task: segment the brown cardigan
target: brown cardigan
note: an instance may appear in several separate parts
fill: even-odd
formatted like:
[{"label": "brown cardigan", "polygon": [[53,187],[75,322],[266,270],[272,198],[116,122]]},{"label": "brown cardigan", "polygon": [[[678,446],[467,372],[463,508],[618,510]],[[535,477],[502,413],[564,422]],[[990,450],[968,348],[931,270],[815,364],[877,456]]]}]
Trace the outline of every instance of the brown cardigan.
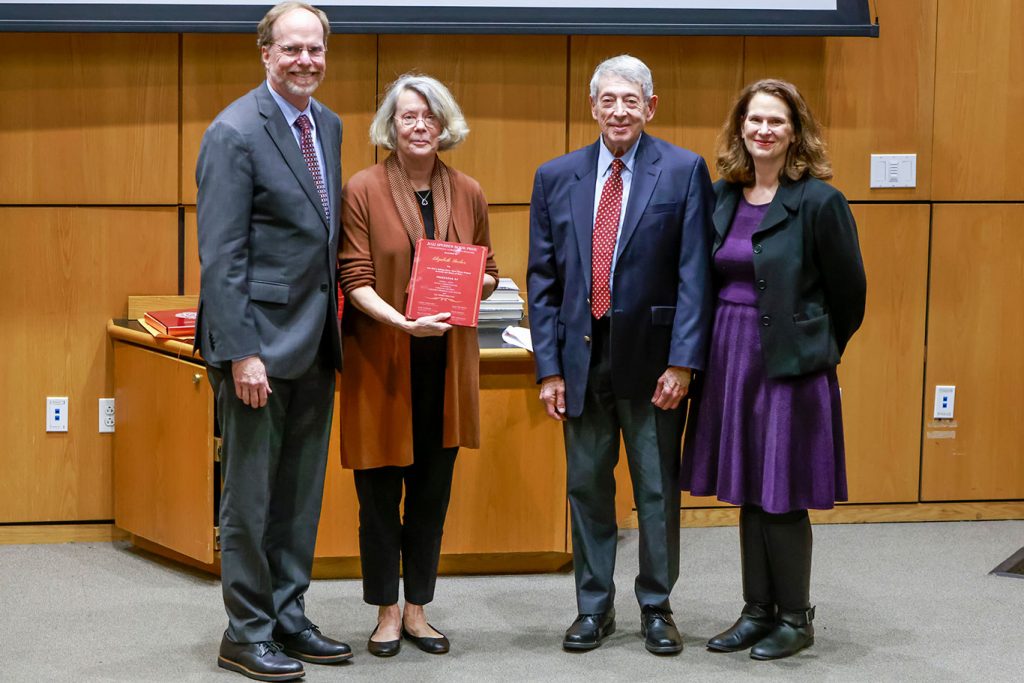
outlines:
[{"label": "brown cardigan", "polygon": [[[409,336],[394,327],[377,322],[351,305],[346,306],[342,322],[344,362],[340,385],[341,457],[344,468],[365,469],[387,466],[407,466],[413,463]],[[365,285],[372,286],[379,296],[401,313],[405,311],[407,287],[411,271],[413,249],[392,198],[384,166],[381,162],[354,175],[343,190],[341,220],[343,229],[339,273],[344,293]],[[479,448],[479,348],[476,328],[453,327],[448,334],[448,354],[444,402],[443,446]],[[452,168],[452,218],[448,240],[488,247],[486,273],[498,277],[490,243],[487,204],[478,182]]]}]

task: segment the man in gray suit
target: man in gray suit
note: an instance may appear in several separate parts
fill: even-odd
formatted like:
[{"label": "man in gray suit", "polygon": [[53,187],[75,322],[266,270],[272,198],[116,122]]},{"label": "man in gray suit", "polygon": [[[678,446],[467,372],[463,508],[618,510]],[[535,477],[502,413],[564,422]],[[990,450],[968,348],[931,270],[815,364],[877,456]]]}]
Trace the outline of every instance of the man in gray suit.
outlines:
[{"label": "man in gray suit", "polygon": [[258,26],[258,41],[268,80],[221,112],[204,135],[197,164],[199,249],[202,271],[196,342],[208,366],[223,443],[220,525],[223,597],[230,622],[220,645],[219,666],[258,680],[294,680],[304,675],[302,662],[335,663],[352,657],[349,646],[324,636],[304,614],[304,593],[308,588],[321,506],[337,369],[341,359],[335,279],[339,221],[341,123],[337,115],[310,97],[323,78],[329,25],[323,12],[305,3],[284,2],[271,9]]}]

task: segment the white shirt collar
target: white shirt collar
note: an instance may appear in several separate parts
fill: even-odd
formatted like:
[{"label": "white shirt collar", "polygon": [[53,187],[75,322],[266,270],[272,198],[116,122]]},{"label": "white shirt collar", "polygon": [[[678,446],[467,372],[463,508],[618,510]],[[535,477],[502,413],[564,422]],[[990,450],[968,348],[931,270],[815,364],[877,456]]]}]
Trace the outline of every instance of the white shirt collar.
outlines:
[{"label": "white shirt collar", "polygon": [[[602,134],[599,138],[599,153],[597,169],[599,178],[606,174],[613,161],[616,157],[608,148],[605,143]],[[625,165],[625,170],[632,173],[633,169],[633,164],[637,151],[639,142],[642,137],[643,132],[636,142],[619,158]]]},{"label": "white shirt collar", "polygon": [[312,106],[312,97],[305,110],[300,110],[286,100],[273,88],[268,79],[267,86],[270,93],[282,112],[289,127],[294,127],[297,119],[300,115],[305,114],[310,122],[313,134],[317,128],[311,112]]}]

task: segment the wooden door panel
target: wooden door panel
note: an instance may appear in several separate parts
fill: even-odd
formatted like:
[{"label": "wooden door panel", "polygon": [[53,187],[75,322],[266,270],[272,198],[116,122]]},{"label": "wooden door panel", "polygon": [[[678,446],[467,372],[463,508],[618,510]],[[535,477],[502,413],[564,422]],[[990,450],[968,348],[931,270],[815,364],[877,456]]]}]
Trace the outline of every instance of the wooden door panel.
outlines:
[{"label": "wooden door panel", "polygon": [[114,344],[117,427],[114,443],[114,504],[115,524],[125,530],[207,564],[214,559],[213,396],[205,371],[201,366],[119,342]]}]

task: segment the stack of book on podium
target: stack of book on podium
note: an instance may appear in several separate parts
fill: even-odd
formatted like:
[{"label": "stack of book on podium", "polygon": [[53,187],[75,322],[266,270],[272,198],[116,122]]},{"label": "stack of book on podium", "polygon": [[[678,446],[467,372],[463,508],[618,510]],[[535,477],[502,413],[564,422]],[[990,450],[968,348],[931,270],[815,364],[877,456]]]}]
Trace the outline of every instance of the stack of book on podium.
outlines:
[{"label": "stack of book on podium", "polygon": [[197,316],[197,308],[188,308],[152,311],[146,311],[143,317],[137,319],[141,326],[157,338],[169,338],[189,342],[193,341],[195,335]]},{"label": "stack of book on podium", "polygon": [[498,328],[502,329],[510,325],[515,325],[522,321],[524,314],[524,301],[520,295],[519,288],[511,278],[502,277],[492,295],[481,302],[478,323],[479,327]]}]

